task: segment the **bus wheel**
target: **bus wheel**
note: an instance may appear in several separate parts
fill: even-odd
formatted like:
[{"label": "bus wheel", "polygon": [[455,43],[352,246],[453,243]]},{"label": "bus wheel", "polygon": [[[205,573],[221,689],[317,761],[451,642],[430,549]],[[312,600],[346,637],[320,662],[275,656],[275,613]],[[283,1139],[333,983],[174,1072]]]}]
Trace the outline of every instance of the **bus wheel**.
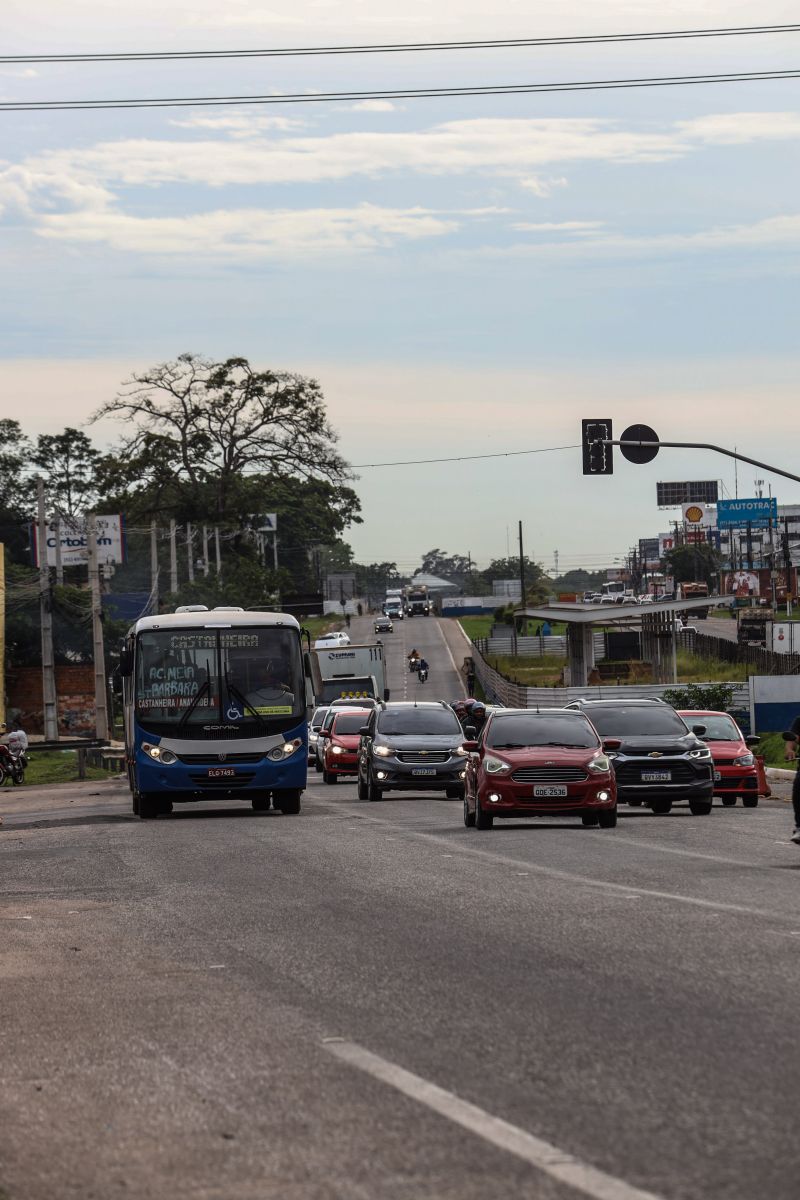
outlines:
[{"label": "bus wheel", "polygon": [[153,819],[159,814],[160,808],[160,802],[159,797],[148,793],[139,793],[138,804],[138,815],[142,820]]},{"label": "bus wheel", "polygon": [[273,793],[273,801],[276,807],[285,815],[296,815],[300,814],[301,789],[287,789],[285,790],[277,791]]},{"label": "bus wheel", "polygon": [[267,793],[254,797],[251,802],[253,811],[258,812],[264,812],[269,810],[270,804],[270,793]]}]

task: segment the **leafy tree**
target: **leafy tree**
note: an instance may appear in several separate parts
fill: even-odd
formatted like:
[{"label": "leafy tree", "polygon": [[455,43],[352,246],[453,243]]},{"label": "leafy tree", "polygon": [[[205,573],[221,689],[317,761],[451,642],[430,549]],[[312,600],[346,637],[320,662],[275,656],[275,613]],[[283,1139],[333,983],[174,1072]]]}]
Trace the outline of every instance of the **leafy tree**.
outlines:
[{"label": "leafy tree", "polygon": [[336,435],[327,420],[322,392],[317,381],[286,372],[255,371],[245,358],[230,358],[218,364],[192,354],[187,354],[132,377],[117,397],[103,405],[93,418],[122,418],[130,427],[115,456],[104,463],[105,490],[147,490],[162,503],[189,503],[193,513],[203,512],[215,521],[224,521],[242,512],[242,493],[248,491],[248,477],[256,474],[279,480],[291,477],[340,484],[348,478],[347,466],[335,449]]},{"label": "leafy tree", "polygon": [[30,515],[34,509],[29,482],[26,477],[26,471],[31,457],[31,444],[17,420],[5,418],[0,420],[0,511],[19,518],[24,514]]},{"label": "leafy tree", "polygon": [[448,555],[445,551],[435,548],[423,554],[420,568],[418,573],[431,574],[448,578],[460,578],[469,574],[472,566],[470,557],[462,555]]},{"label": "leafy tree", "polygon": [[84,432],[68,426],[60,435],[39,435],[30,460],[38,468],[45,479],[49,504],[56,512],[72,518],[90,511],[97,497],[97,468],[101,456]]},{"label": "leafy tree", "polygon": [[401,579],[395,562],[383,562],[368,564],[356,564],[355,568],[356,576],[356,587],[359,595],[371,595],[378,596],[385,593],[387,587],[399,585]]},{"label": "leafy tree", "polygon": [[605,571],[597,571],[591,572],[581,568],[577,568],[565,572],[552,580],[553,586],[560,591],[568,591],[581,592],[600,589],[601,585],[605,582],[607,577]]},{"label": "leafy tree", "polygon": [[664,557],[665,573],[672,576],[676,582],[706,582],[711,587],[716,581],[720,569],[721,557],[714,547],[707,543],[697,543],[679,546],[665,552]]},{"label": "leafy tree", "polygon": [[663,697],[665,701],[676,709],[693,710],[726,711],[733,698],[735,691],[735,687],[719,682],[703,685],[689,684],[683,687],[669,689],[664,692]]}]

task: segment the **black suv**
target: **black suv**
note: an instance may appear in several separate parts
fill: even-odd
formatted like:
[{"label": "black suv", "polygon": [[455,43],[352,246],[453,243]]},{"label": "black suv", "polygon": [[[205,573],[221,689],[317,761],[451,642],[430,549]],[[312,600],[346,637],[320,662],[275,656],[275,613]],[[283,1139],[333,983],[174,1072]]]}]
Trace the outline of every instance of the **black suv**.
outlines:
[{"label": "black suv", "polygon": [[574,701],[566,707],[583,711],[593,723],[605,745],[610,741],[619,745],[607,745],[608,756],[613,761],[619,800],[630,805],[647,804],[656,815],[668,814],[675,800],[687,800],[693,815],[706,815],[711,812],[714,781],[711,753],[700,737],[706,730],[702,724],[694,725],[691,730],[671,706],[660,700],[586,700]]},{"label": "black suv", "polygon": [[365,726],[359,748],[358,795],[360,800],[380,801],[385,790],[431,790],[444,791],[449,799],[463,799],[466,753],[462,747],[464,734],[452,708],[444,702],[392,702],[378,705]]}]

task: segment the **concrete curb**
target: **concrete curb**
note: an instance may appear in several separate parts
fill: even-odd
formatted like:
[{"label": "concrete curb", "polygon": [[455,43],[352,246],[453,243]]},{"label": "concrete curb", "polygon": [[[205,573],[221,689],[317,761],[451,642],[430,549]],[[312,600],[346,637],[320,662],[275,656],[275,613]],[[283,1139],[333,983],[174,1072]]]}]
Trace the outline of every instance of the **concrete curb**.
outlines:
[{"label": "concrete curb", "polygon": [[776,781],[787,780],[792,781],[796,778],[797,771],[779,768],[766,768],[766,775],[768,780]]}]

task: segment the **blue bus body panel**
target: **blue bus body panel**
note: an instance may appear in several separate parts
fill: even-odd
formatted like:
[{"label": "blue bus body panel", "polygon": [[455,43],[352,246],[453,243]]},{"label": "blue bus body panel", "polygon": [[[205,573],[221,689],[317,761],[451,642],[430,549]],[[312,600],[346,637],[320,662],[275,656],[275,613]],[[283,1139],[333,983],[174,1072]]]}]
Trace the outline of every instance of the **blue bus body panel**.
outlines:
[{"label": "blue bus body panel", "polygon": [[[301,744],[293,754],[277,762],[269,758],[267,747],[259,761],[240,763],[234,761],[239,751],[235,740],[208,743],[200,740],[192,743],[191,756],[195,761],[188,763],[179,760],[167,765],[155,761],[140,748],[143,741],[156,746],[164,740],[168,745],[170,740],[146,732],[134,721],[133,773],[137,790],[143,793],[194,793],[193,798],[210,797],[231,791],[240,792],[246,791],[259,792],[288,789],[305,789],[307,782],[308,750],[307,723],[303,721],[279,735],[287,742],[300,739]],[[223,776],[209,776],[209,770],[229,769],[234,774]],[[256,757],[249,748],[247,758]]]}]

